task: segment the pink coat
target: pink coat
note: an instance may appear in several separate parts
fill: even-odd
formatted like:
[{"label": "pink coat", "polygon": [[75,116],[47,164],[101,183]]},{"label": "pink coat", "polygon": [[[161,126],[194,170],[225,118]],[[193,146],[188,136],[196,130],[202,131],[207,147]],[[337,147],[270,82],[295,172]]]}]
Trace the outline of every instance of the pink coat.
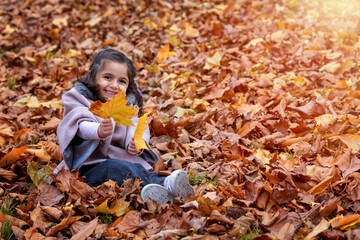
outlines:
[{"label": "pink coat", "polygon": [[86,97],[92,95],[86,87],[82,83],[77,82],[74,87],[63,95],[62,100],[64,107],[63,119],[58,127],[57,132],[60,146],[64,159],[58,166],[54,173],[56,174],[63,165],[67,169],[77,169],[81,166],[99,163],[108,159],[116,159],[125,160],[129,162],[142,164],[146,170],[151,170],[152,168],[149,162],[155,163],[159,158],[149,145],[150,134],[148,126],[145,131],[143,137],[150,150],[146,150],[140,155],[130,155],[126,150],[131,139],[134,135],[135,130],[138,120],[137,116],[132,118],[133,126],[119,126],[113,122],[114,126],[114,134],[102,140],[84,140],[77,136],[78,126],[83,121],[101,122],[102,118],[96,116],[88,110],[93,101]]}]

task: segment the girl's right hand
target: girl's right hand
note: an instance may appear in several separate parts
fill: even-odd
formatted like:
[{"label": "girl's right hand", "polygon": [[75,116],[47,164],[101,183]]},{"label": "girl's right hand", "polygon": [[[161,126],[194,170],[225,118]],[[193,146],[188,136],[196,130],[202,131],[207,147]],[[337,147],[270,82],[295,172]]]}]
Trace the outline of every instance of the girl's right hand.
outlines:
[{"label": "girl's right hand", "polygon": [[101,121],[99,126],[98,129],[98,136],[101,138],[105,138],[111,135],[112,135],[113,131],[113,124],[111,118],[108,118]]}]

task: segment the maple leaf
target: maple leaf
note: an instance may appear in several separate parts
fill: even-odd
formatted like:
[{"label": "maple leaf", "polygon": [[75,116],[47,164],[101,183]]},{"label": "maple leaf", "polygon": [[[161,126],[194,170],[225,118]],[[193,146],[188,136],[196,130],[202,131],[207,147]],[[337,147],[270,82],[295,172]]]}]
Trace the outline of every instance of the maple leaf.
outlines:
[{"label": "maple leaf", "polygon": [[156,58],[157,58],[156,62],[160,64],[163,61],[167,60],[167,59],[175,54],[174,52],[170,51],[170,46],[168,43],[164,48],[160,49],[158,53]]},{"label": "maple leaf", "polygon": [[109,118],[107,117],[112,117],[116,123],[120,126],[120,125],[127,126],[133,126],[133,122],[129,119],[136,116],[136,111],[139,109],[132,107],[134,106],[126,106],[127,101],[125,97],[125,94],[120,91],[112,99],[104,103],[100,102],[99,100],[92,103],[89,109],[92,113],[104,119]]},{"label": "maple leaf", "polygon": [[134,140],[136,148],[136,149],[139,153],[141,149],[149,149],[146,144],[142,137],[148,123],[146,121],[147,117],[149,113],[145,113],[141,118],[140,116],[137,126],[135,130],[134,136]]}]

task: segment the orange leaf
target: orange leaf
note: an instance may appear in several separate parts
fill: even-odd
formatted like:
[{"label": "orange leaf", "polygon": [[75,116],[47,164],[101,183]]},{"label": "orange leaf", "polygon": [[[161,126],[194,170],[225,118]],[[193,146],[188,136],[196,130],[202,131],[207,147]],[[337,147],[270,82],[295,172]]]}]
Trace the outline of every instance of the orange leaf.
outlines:
[{"label": "orange leaf", "polygon": [[306,142],[310,142],[308,141],[311,140],[306,137],[300,137],[296,138],[293,138],[286,140],[280,144],[283,146],[288,146],[302,141]]},{"label": "orange leaf", "polygon": [[149,149],[146,144],[142,137],[146,128],[147,123],[146,120],[149,113],[145,113],[141,118],[140,116],[137,126],[135,130],[134,136],[134,140],[136,148],[137,151],[140,152],[142,148],[143,149]]},{"label": "orange leaf", "polygon": [[108,40],[102,43],[104,44],[101,45],[105,46],[113,44],[116,42],[116,39],[111,39],[109,40]]},{"label": "orange leaf", "polygon": [[89,109],[92,113],[104,119],[109,118],[107,117],[112,117],[116,123],[120,126],[120,125],[127,126],[133,126],[133,122],[129,119],[136,116],[136,111],[139,109],[132,107],[134,106],[126,106],[127,101],[125,98],[125,94],[120,91],[119,91],[114,98],[104,103],[100,102],[99,100],[92,103]]},{"label": "orange leaf", "polygon": [[237,131],[237,134],[241,136],[239,137],[243,137],[245,136],[255,128],[258,122],[256,121],[252,122],[249,122],[245,124],[244,125],[244,126]]},{"label": "orange leaf", "polygon": [[175,52],[169,51],[170,49],[170,47],[168,43],[164,48],[160,49],[158,53],[156,58],[158,59],[156,60],[159,65],[162,61],[168,60],[167,59],[175,54],[173,53]]},{"label": "orange leaf", "polygon": [[69,225],[82,218],[84,216],[76,216],[69,218],[65,218],[58,224],[50,228],[51,229],[47,232],[46,236],[51,236],[58,232],[59,231],[63,229]]},{"label": "orange leaf", "polygon": [[316,195],[322,192],[328,187],[331,182],[333,178],[333,176],[330,176],[328,177],[324,180],[315,186],[311,189],[310,189],[308,193],[313,194],[311,195]]},{"label": "orange leaf", "polygon": [[30,225],[28,223],[22,220],[12,216],[5,214],[0,211],[0,222],[2,222],[2,223],[6,221],[6,220],[10,221],[12,225],[17,226],[21,228],[25,226]]},{"label": "orange leaf", "polygon": [[107,234],[106,236],[110,237],[114,236],[112,237],[122,237],[126,238],[128,236],[124,233],[119,233],[114,231],[113,229],[109,228],[108,227]]},{"label": "orange leaf", "polygon": [[28,128],[25,129],[22,129],[17,131],[14,136],[14,140],[16,140],[23,134],[31,130]]},{"label": "orange leaf", "polygon": [[24,146],[19,148],[13,149],[2,158],[1,157],[0,163],[0,167],[3,167],[13,163],[17,161],[21,154],[22,154],[27,150],[27,146]]},{"label": "orange leaf", "polygon": [[360,215],[358,214],[353,214],[351,215],[345,216],[341,216],[333,218],[330,222],[332,227],[335,228],[339,228],[343,230],[349,226],[353,225],[359,222],[360,222]]}]

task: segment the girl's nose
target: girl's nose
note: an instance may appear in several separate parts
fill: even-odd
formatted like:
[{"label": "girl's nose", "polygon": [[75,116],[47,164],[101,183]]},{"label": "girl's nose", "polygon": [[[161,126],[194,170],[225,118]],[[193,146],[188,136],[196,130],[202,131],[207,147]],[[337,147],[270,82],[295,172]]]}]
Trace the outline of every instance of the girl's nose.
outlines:
[{"label": "girl's nose", "polygon": [[111,87],[115,88],[116,89],[120,88],[119,87],[119,85],[117,81],[116,80],[112,80],[114,81],[111,81]]}]

